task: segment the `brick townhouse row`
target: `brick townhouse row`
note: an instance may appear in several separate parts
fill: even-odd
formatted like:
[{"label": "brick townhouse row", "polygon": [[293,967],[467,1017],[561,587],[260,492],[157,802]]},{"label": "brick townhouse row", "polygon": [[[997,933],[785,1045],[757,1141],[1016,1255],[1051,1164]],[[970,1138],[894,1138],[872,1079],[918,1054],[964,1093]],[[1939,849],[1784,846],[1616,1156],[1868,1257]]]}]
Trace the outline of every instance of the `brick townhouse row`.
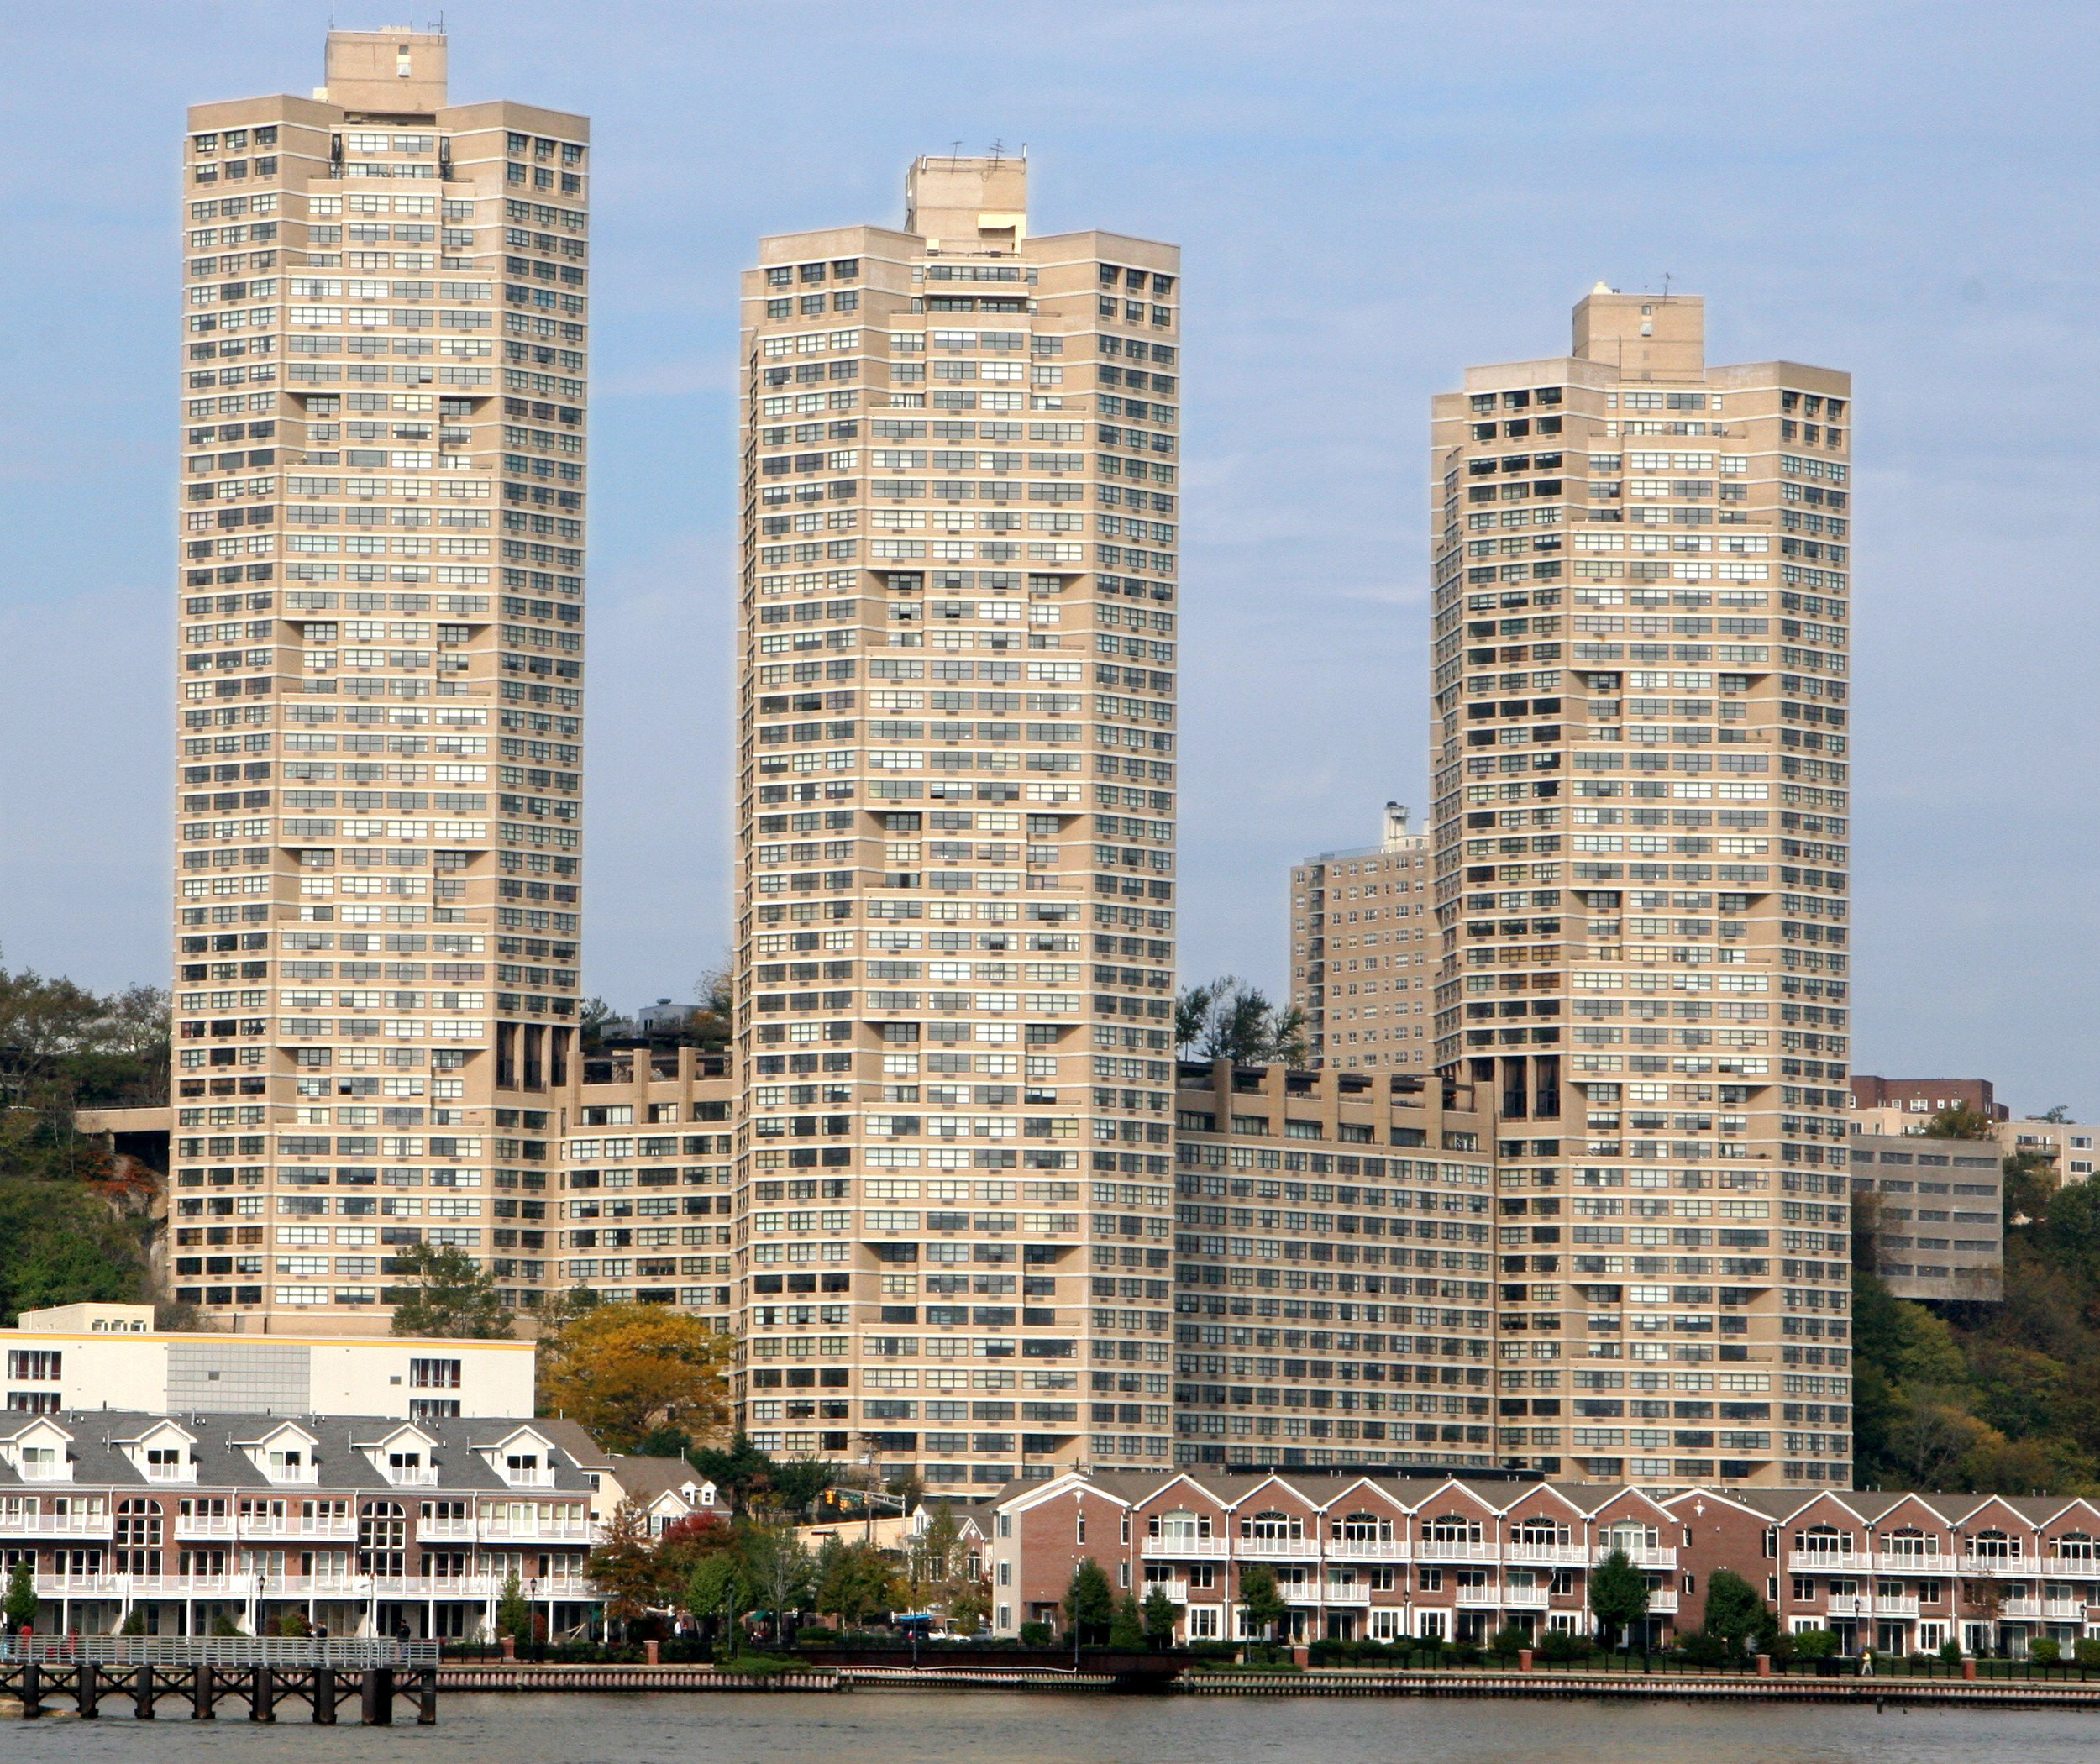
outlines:
[{"label": "brick townhouse row", "polygon": [[1533,1481],[1194,1472],[1166,1476],[1116,1472],[1012,1485],[993,1502],[986,1524],[995,1631],[1013,1635],[1026,1621],[1063,1624],[1062,1599],[1075,1565],[1091,1557],[1121,1593],[1163,1588],[1178,1609],[1177,1636],[1184,1642],[1245,1639],[1241,1577],[1255,1564],[1275,1573],[1293,1642],[1431,1636],[1478,1643],[1502,1629],[1590,1633],[1589,1578],[1610,1551],[1622,1549],[1649,1583],[1645,1641],[1655,1646],[1701,1626],[1711,1576],[1730,1568],[1762,1593],[1788,1631],[1830,1628],[1845,1651],[1935,1650],[1953,1639],[1967,1652],[2024,1654],[2037,1636],[2069,1641],[2100,1633],[2100,1504],[2074,1499],[1572,1485]]}]

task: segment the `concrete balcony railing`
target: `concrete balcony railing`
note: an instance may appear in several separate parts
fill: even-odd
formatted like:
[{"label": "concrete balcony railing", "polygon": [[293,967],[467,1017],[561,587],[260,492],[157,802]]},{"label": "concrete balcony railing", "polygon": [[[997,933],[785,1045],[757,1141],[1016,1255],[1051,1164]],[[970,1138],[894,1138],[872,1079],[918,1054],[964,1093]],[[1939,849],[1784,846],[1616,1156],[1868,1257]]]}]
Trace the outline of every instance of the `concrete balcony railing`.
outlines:
[{"label": "concrete balcony railing", "polygon": [[1231,1554],[1230,1540],[1222,1537],[1165,1536],[1142,1538],[1141,1553],[1144,1559],[1204,1560],[1223,1560]]}]

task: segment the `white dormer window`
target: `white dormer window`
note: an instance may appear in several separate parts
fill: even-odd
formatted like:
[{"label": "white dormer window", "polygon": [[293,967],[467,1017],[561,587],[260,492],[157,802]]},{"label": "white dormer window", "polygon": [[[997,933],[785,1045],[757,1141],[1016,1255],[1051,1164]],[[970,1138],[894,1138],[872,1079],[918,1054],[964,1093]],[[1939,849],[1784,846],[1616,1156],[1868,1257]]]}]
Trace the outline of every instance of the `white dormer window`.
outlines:
[{"label": "white dormer window", "polygon": [[176,1446],[148,1446],[143,1452],[143,1468],[148,1479],[160,1481],[195,1480],[194,1467],[181,1448]]},{"label": "white dormer window", "polygon": [[18,1467],[24,1481],[44,1481],[70,1480],[69,1467],[63,1452],[57,1447],[30,1446],[20,1448]]},{"label": "white dormer window", "polygon": [[385,1468],[390,1482],[396,1485],[431,1484],[437,1481],[434,1469],[425,1465],[422,1452],[411,1451],[391,1451],[387,1453]]}]

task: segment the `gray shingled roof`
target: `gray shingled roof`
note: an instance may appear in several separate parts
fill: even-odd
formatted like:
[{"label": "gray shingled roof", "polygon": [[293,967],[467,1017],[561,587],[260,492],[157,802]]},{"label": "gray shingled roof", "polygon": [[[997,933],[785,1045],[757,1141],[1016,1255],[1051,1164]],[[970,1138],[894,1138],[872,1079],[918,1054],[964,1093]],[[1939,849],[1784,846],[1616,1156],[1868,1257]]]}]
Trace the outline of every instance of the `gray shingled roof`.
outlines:
[{"label": "gray shingled roof", "polygon": [[[429,1455],[444,1489],[496,1494],[514,1491],[475,1449],[495,1445],[522,1428],[531,1427],[555,1446],[552,1493],[589,1494],[585,1469],[603,1468],[606,1458],[574,1422],[522,1418],[453,1418],[411,1420],[386,1417],[225,1414],[158,1415],[138,1411],[97,1410],[8,1416],[0,1425],[0,1440],[14,1439],[40,1421],[54,1422],[71,1435],[73,1486],[181,1489],[192,1484],[151,1480],[118,1446],[167,1420],[193,1437],[197,1487],[269,1491],[312,1486],[319,1492],[383,1491],[393,1486],[359,1448],[412,1427],[437,1441]],[[315,1436],[312,1456],[319,1476],[315,1485],[273,1483],[238,1445],[257,1441],[289,1423]],[[53,1488],[53,1483],[24,1482],[14,1467],[0,1461],[0,1488]]]}]

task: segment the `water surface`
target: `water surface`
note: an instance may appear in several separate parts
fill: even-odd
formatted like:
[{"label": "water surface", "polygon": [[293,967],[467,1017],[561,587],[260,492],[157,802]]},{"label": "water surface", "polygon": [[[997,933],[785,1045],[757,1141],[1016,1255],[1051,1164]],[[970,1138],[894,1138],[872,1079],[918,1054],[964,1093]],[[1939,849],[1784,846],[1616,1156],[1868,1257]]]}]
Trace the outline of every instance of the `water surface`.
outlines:
[{"label": "water surface", "polygon": [[290,1709],[274,1730],[224,1716],[207,1725],[165,1709],[147,1742],[120,1706],[89,1725],[61,1715],[35,1723],[0,1719],[0,1757],[10,1764],[1505,1764],[1550,1753],[1550,1764],[1959,1764],[1999,1757],[2025,1764],[2092,1764],[2100,1713],[1950,1709],[1874,1714],[1871,1708],[1377,1698],[1099,1698],[1058,1694],[862,1693],[843,1695],[445,1695],[435,1729],[312,1728]]}]

